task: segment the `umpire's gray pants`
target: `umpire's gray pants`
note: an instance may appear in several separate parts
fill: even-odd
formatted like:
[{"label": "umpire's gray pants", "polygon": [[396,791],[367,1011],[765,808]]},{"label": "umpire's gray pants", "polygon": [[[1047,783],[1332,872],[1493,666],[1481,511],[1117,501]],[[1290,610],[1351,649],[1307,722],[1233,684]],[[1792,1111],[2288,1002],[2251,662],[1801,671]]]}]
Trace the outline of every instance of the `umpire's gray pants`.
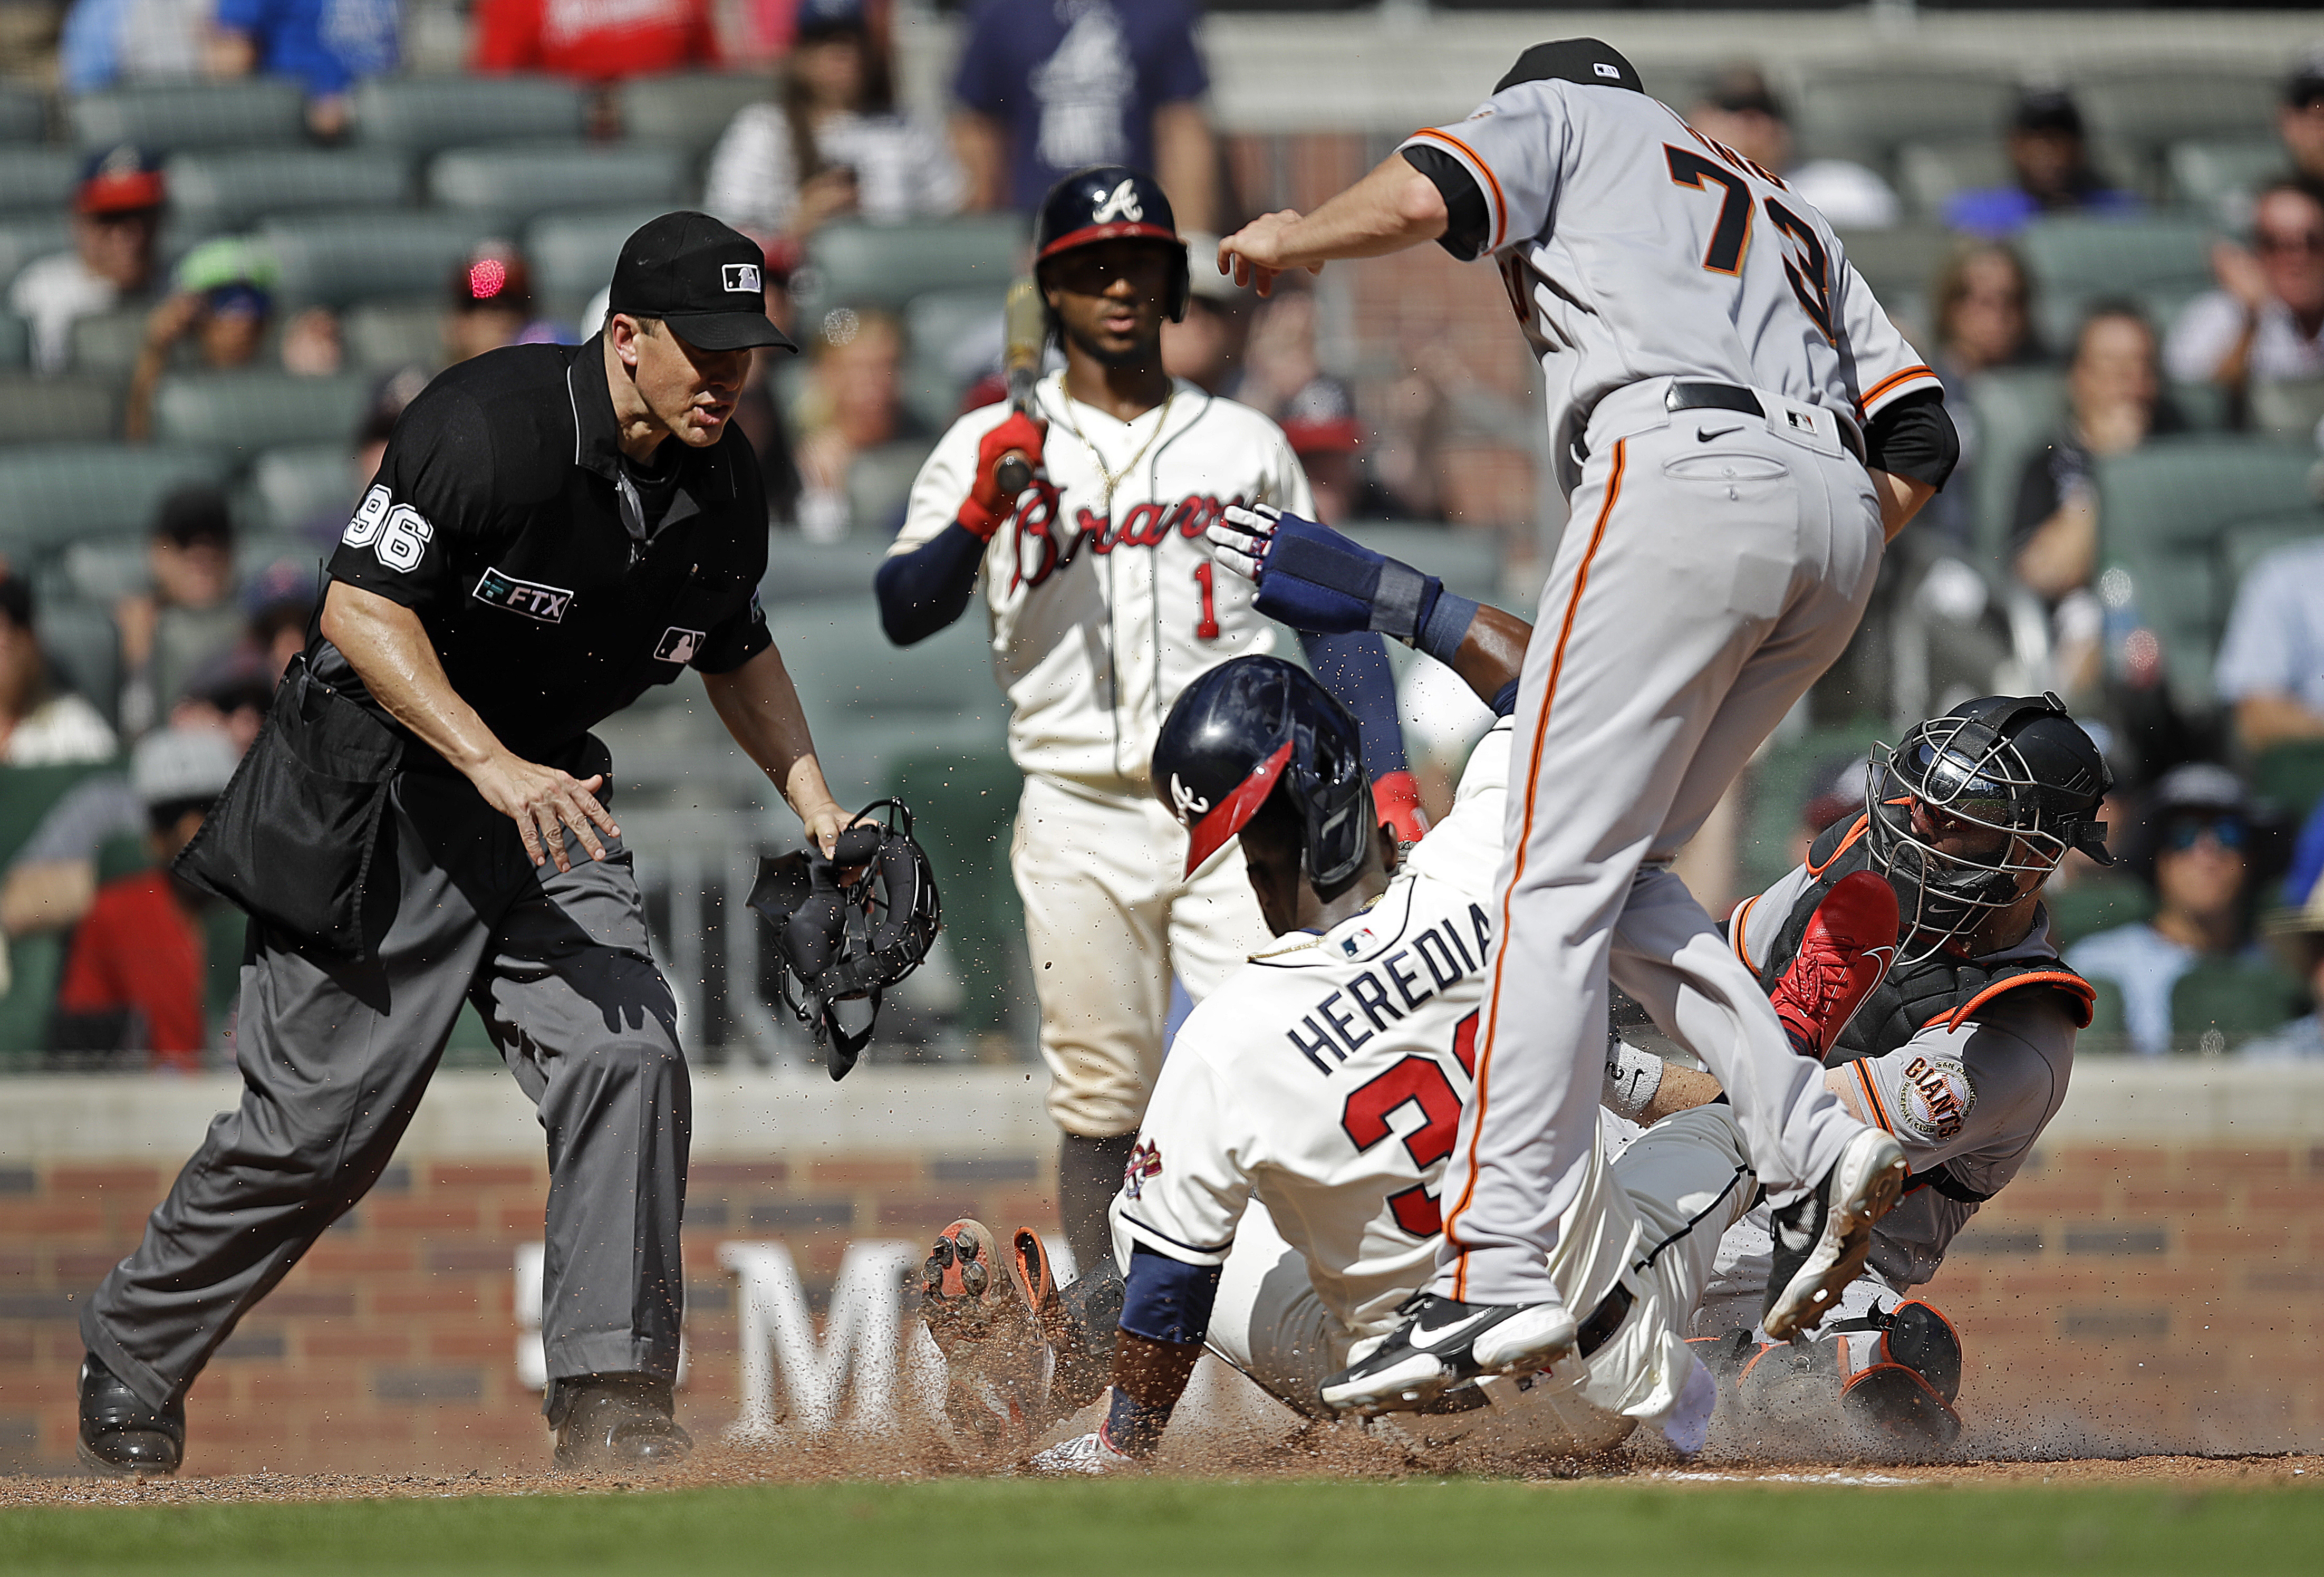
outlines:
[{"label": "umpire's gray pants", "polygon": [[379,1178],[416,1109],[466,996],[473,999],[547,1132],[550,1185],[547,1208],[542,1335],[551,1379],[596,1373],[676,1374],[683,1298],[679,1236],[690,1129],[690,1089],[669,991],[651,960],[642,901],[627,852],[611,836],[602,863],[573,848],[571,872],[530,864],[512,820],[489,808],[464,779],[407,771],[396,779],[372,881],[373,958],[359,965],[302,953],[261,925],[243,974],[235,1056],[245,1086],[238,1110],[220,1114],[152,1218],[141,1246],[108,1275],[80,1320],[86,1345],[152,1406],[180,1398],[242,1317]]}]

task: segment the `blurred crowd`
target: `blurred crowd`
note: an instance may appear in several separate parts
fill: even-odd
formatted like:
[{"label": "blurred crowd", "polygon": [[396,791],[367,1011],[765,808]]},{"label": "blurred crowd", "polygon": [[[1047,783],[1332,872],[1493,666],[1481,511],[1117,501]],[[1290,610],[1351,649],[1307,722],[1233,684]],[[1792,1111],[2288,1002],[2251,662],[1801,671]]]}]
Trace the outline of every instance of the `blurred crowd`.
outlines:
[{"label": "blurred crowd", "polygon": [[[2209,281],[2161,310],[2153,295],[2078,299],[2070,318],[2044,312],[2029,250],[2046,224],[2194,213],[2188,195],[2109,162],[2073,90],[2030,84],[1934,186],[1889,150],[1804,154],[1795,108],[1766,69],[1744,61],[1698,77],[1674,100],[1697,128],[1783,176],[1868,261],[1905,236],[1911,263],[1863,265],[1945,382],[1965,452],[1962,470],[1893,555],[1862,639],[1812,700],[1812,741],[1993,690],[2056,689],[2106,734],[2121,783],[2116,843],[2134,853],[2122,873],[2067,872],[2052,916],[2128,1048],[2324,1055],[2312,1011],[2324,961],[2324,516],[2242,568],[2200,684],[2111,578],[2098,478],[2111,462],[2191,434],[2256,432],[2313,450],[2324,435],[2324,60],[2288,63],[2269,107],[2276,144],[2206,202]],[[1336,282],[1294,278],[1263,301],[1206,265],[1215,237],[1283,194],[1237,187],[1259,167],[1214,130],[1194,0],[970,0],[938,118],[902,103],[890,1],[475,0],[464,19],[468,74],[548,76],[585,85],[591,146],[621,143],[626,81],[754,69],[754,90],[697,150],[687,195],[764,246],[774,308],[805,354],[762,357],[738,418],[766,472],[776,533],[874,546],[899,525],[910,479],[947,421],[999,393],[997,284],[866,297],[817,259],[851,226],[928,226],[1028,211],[1058,175],[1093,161],[1155,170],[1197,255],[1190,309],[1164,338],[1173,373],[1274,416],[1306,466],[1324,519],[1494,527],[1520,558],[1534,553],[1532,415],[1428,332],[1358,325]],[[1,527],[0,788],[0,920],[14,973],[0,1008],[0,1052],[194,1067],[217,1047],[239,954],[235,925],[165,872],[261,723],[275,678],[304,639],[324,554],[405,402],[441,367],[507,344],[585,339],[604,305],[544,291],[526,214],[443,269],[431,302],[391,302],[405,336],[383,357],[352,309],[293,290],[263,230],[174,240],[171,151],[125,141],[77,150],[64,244],[0,266],[0,300],[23,328],[19,381],[110,379],[116,440],[166,446],[172,380],[215,373],[363,384],[361,410],[297,517],[253,521],[247,489],[201,483],[159,497],[137,559],[116,564],[101,610],[113,661],[64,662],[42,606],[60,582]],[[145,87],[262,77],[297,84],[309,147],[359,143],[362,84],[404,68],[412,12],[394,0],[73,0],[37,73],[65,102]],[[1476,723],[1463,697],[1416,674],[1404,705],[1433,782]],[[1804,798],[1812,822],[1849,769],[1821,761]],[[89,337],[104,323],[132,324],[134,339],[99,368]]]}]

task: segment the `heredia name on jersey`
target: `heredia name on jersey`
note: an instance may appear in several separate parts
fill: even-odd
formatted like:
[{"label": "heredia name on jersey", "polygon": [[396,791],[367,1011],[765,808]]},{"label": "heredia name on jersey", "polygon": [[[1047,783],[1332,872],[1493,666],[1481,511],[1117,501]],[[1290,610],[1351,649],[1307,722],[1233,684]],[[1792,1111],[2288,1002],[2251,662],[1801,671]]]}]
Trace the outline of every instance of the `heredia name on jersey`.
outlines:
[{"label": "heredia name on jersey", "polygon": [[1014,519],[1016,565],[1012,586],[1038,587],[1058,570],[1071,564],[1084,547],[1100,557],[1121,549],[1157,548],[1173,534],[1198,540],[1226,509],[1251,502],[1240,493],[1222,501],[1213,494],[1190,494],[1172,503],[1143,503],[1129,507],[1117,521],[1084,507],[1075,508],[1070,521],[1061,521],[1060,488],[1047,479],[1037,479],[1025,494]]},{"label": "heredia name on jersey", "polygon": [[1464,927],[1459,917],[1443,920],[1395,946],[1340,987],[1325,995],[1286,1033],[1290,1044],[1319,1071],[1328,1074],[1378,1034],[1433,997],[1482,970],[1491,934],[1490,918],[1480,905],[1469,904]]}]

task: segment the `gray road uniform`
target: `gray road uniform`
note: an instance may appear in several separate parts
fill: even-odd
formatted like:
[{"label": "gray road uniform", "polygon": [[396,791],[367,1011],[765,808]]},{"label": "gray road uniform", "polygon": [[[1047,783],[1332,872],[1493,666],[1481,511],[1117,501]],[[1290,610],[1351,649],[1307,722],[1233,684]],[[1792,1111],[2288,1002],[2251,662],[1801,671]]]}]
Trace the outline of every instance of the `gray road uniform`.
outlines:
[{"label": "gray road uniform", "polygon": [[[1960,981],[1942,997],[1915,1003],[1908,1018],[1921,1026],[1903,1035],[1877,995],[1850,1027],[1850,1039],[1831,1055],[1865,1109],[1903,1148],[1913,1172],[1903,1201],[1876,1228],[1867,1270],[1843,1293],[1835,1324],[1862,1317],[1876,1300],[1887,1308],[1934,1276],[1951,1240],[1979,1207],[2014,1178],[2065,1098],[2087,990],[2059,962],[2043,913],[2018,945],[1951,969]],[[1771,1251],[1764,1204],[1723,1237],[1713,1280],[1694,1327],[1698,1335],[1756,1326]],[[1735,952],[1762,976],[1781,957],[1786,925],[1817,892],[1816,873],[1804,864],[1746,905],[1733,927]]]},{"label": "gray road uniform", "polygon": [[[153,1216],[142,1244],[105,1279],[80,1322],[88,1347],[152,1406],[180,1398],[235,1323],[378,1178],[417,1107],[465,1000],[475,1004],[546,1130],[549,1169],[542,1329],[552,1380],[604,1372],[674,1377],[682,1310],[680,1232],[691,1098],[670,991],[652,962],[640,886],[618,837],[595,862],[568,835],[571,872],[530,863],[514,822],[488,805],[468,780],[392,721],[318,630],[279,692],[269,724],[188,857],[254,914],[235,1050],[245,1089],[238,1109],[220,1115]],[[642,474],[622,457],[598,339],[579,347],[523,346],[492,352],[442,374],[411,403],[329,564],[331,577],[408,607],[421,621],[451,686],[512,752],[586,779],[613,765],[590,726],[688,667],[729,672],[771,644],[755,595],[767,549],[758,466],[738,429],[705,451],[664,445],[663,471]]]},{"label": "gray road uniform", "polygon": [[1544,371],[1553,438],[1572,513],[1543,593],[1516,705],[1517,755],[1476,1083],[1446,1179],[1445,1250],[1433,1291],[1458,1300],[1508,1305],[1554,1299],[1545,1257],[1590,1165],[1610,975],[1727,1085],[1765,1182],[1784,1201],[1820,1180],[1858,1127],[1789,1047],[1771,1006],[1666,862],[1698,828],[1753,751],[1849,641],[1876,578],[1884,531],[1868,464],[1941,483],[1953,450],[1936,376],[1895,329],[1821,217],[1771,173],[1702,136],[1640,90],[1626,62],[1599,67],[1601,82],[1528,79],[1500,89],[1462,123],[1416,133],[1401,151],[1445,196],[1450,222],[1443,244],[1458,257],[1494,254]]}]

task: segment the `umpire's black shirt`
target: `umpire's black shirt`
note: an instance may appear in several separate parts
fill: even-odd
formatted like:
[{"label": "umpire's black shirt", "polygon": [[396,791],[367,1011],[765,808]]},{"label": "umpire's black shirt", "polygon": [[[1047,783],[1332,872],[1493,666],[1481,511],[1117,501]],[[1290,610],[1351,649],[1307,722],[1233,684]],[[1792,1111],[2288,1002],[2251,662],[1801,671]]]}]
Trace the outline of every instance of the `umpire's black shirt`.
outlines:
[{"label": "umpire's black shirt", "polygon": [[[643,495],[621,452],[600,337],[576,348],[528,345],[493,351],[445,372],[414,400],[395,426],[381,467],[327,565],[331,577],[405,605],[420,616],[452,687],[508,748],[531,761],[553,761],[602,720],[687,667],[727,673],[772,644],[755,592],[767,563],[767,515],[754,452],[732,423],[716,446],[696,451],[670,437],[658,449]],[[385,716],[339,652],[316,632],[309,654],[317,676]],[[406,734],[406,765],[425,765],[438,759]]]}]

